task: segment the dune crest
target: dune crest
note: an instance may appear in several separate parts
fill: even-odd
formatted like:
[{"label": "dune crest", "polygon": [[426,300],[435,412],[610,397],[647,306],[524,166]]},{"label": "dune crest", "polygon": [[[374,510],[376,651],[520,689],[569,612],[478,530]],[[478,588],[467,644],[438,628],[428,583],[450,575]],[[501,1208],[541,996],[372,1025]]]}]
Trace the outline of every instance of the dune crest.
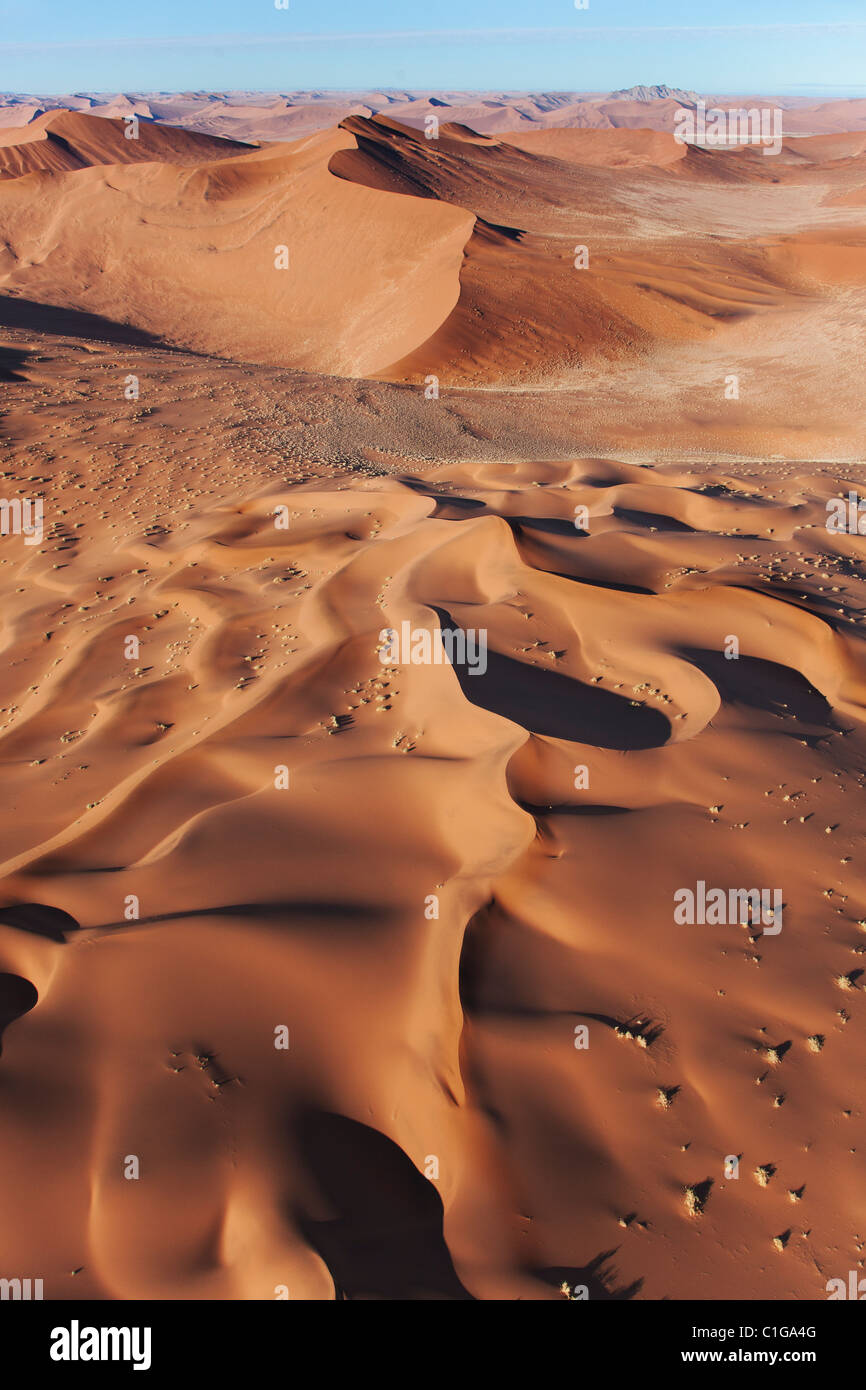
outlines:
[{"label": "dune crest", "polygon": [[[8,293],[129,323],[166,343],[217,356],[359,376],[371,373],[423,342],[447,316],[458,297],[460,257],[474,221],[470,212],[426,201],[410,204],[333,178],[326,165],[333,151],[354,141],[339,131],[290,144],[219,158],[218,141],[173,130],[165,141],[149,126],[138,156],[148,163],[111,163],[117,140],[124,154],[138,145],[99,117],[49,117],[49,124],[90,122],[109,127],[93,159],[91,145],[81,140],[73,154],[85,167],[24,169],[0,185],[0,229],[7,248],[0,257],[0,286]],[[42,146],[31,142],[5,146],[10,170],[16,155]],[[203,141],[210,161],[200,166],[197,155]]]}]

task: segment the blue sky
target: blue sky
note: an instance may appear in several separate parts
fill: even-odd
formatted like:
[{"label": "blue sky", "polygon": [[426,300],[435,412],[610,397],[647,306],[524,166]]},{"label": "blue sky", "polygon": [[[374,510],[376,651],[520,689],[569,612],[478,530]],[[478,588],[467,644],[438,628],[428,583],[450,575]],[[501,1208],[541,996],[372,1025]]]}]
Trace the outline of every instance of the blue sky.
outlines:
[{"label": "blue sky", "polygon": [[274,0],[0,0],[0,90],[51,94],[71,91],[361,88],[555,90],[604,90],[641,83],[666,82],[707,92],[837,95],[866,95],[866,5],[863,0],[715,0],[589,0],[589,9],[577,11],[573,0],[291,0],[288,10],[276,10]]}]

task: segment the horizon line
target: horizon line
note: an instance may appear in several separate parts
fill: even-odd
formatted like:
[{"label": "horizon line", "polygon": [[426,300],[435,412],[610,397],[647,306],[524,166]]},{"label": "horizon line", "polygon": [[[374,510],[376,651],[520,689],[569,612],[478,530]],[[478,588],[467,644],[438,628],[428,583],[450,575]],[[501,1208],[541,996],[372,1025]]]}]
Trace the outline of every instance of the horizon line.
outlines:
[{"label": "horizon line", "polygon": [[325,96],[363,96],[375,93],[420,97],[447,93],[452,96],[469,96],[532,97],[541,96],[610,97],[619,92],[629,92],[641,87],[666,86],[672,91],[692,91],[701,96],[799,96],[806,89],[822,92],[833,91],[859,99],[855,93],[866,93],[866,84],[833,84],[799,82],[794,85],[800,90],[773,89],[697,89],[666,83],[635,83],[619,88],[566,88],[537,86],[521,88],[505,87],[465,88],[442,85],[409,86],[391,87],[380,84],[369,86],[328,87],[318,84],[304,88],[208,87],[194,88],[186,87],[148,88],[140,87],[71,89],[51,92],[47,91],[0,89],[0,97],[41,98],[85,97],[220,96],[305,96],[315,94]]}]

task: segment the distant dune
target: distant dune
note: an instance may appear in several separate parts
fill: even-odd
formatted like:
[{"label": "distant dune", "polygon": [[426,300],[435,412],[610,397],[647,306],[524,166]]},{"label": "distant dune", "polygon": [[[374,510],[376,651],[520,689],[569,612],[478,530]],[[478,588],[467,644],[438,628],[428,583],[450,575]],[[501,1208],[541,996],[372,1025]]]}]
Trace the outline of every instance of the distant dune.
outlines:
[{"label": "distant dune", "polygon": [[[166,344],[233,359],[349,375],[421,381],[434,374],[442,384],[562,384],[602,360],[629,362],[655,349],[728,335],[739,360],[765,351],[761,335],[792,326],[791,307],[829,302],[843,284],[860,283],[863,248],[858,209],[866,181],[866,136],[858,133],[787,141],[781,154],[768,159],[756,148],[720,152],[684,146],[664,131],[555,128],[490,136],[447,120],[433,139],[389,116],[350,115],[334,130],[287,143],[245,145],[144,120],[131,140],[122,119],[48,111],[23,128],[4,130],[0,147],[0,284],[6,293],[131,325]],[[690,228],[689,254],[671,269],[671,217]],[[574,256],[585,245],[588,264],[577,271]],[[282,245],[290,268],[274,271]],[[800,254],[800,242],[827,250]],[[731,240],[741,246],[732,267]]]},{"label": "distant dune", "polygon": [[127,138],[124,120],[71,112],[51,110],[40,114],[24,127],[7,127],[0,129],[0,180],[41,172],[56,173],[97,166],[144,162],[156,162],[190,166],[225,158],[233,146],[236,150],[247,149],[247,145],[147,122],[140,124],[135,140]]},{"label": "distant dune", "polygon": [[[212,135],[243,140],[289,140],[331,127],[349,115],[384,115],[421,129],[430,115],[489,134],[552,127],[589,129],[644,128],[670,131],[673,113],[681,103],[696,100],[701,94],[663,87],[637,87],[608,94],[601,93],[333,92],[138,94],[84,94],[60,96],[0,95],[0,125],[23,125],[43,110],[61,108],[116,118],[131,114]],[[709,106],[746,108],[771,102],[783,109],[785,130],[792,134],[827,134],[866,129],[866,97],[825,101],[801,97],[703,94]]]}]

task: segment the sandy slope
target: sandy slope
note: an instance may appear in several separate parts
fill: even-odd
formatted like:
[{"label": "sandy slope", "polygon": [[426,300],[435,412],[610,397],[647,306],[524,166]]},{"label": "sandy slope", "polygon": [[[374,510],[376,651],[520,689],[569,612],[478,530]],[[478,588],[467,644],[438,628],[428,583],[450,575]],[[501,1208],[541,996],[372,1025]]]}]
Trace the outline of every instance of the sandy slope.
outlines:
[{"label": "sandy slope", "polygon": [[[79,166],[22,165],[0,184],[3,496],[44,499],[45,538],[0,537],[0,750],[5,796],[0,885],[0,1217],[5,1272],[44,1278],[46,1298],[398,1298],[557,1298],[561,1280],[586,1284],[592,1297],[817,1299],[864,1260],[862,1048],[866,886],[858,861],[865,768],[864,538],[827,532],[826,498],[862,485],[863,141],[807,142],[778,156],[684,154],[652,132],[557,132],[492,140],[447,123],[434,144],[397,121],[354,116],[337,132],[243,153],[196,149],[175,131],[143,161],[121,159],[116,123],[62,117]],[[764,936],[750,923],[679,925],[673,894],[696,883],[781,890],[783,931]],[[486,674],[378,657],[382,628],[483,628],[490,647]],[[280,229],[296,259],[284,285],[267,260]],[[13,161],[50,142],[53,116],[35,141],[13,137],[0,148]],[[571,247],[588,237],[592,268],[574,271]],[[728,372],[743,375],[740,400],[723,397]]]},{"label": "sandy slope", "polygon": [[[674,379],[690,378],[705,349],[759,389],[765,362],[786,357],[785,371],[773,374],[773,390],[790,386],[782,419],[822,420],[839,375],[833,362],[816,375],[814,353],[807,363],[812,380],[805,397],[799,371],[804,317],[842,333],[862,300],[864,242],[859,209],[866,180],[862,135],[789,141],[781,153],[687,151],[662,132],[553,130],[498,139],[446,122],[435,141],[389,117],[349,116],[338,131],[242,151],[206,137],[144,124],[140,142],[124,140],[121,122],[73,113],[50,113],[22,132],[7,132],[1,151],[8,177],[0,183],[0,285],[5,293],[126,323],[172,345],[230,358],[354,376],[380,375],[423,387],[432,375],[443,385],[575,386],[591,378],[595,365],[616,361],[626,373],[652,353],[679,351]],[[288,269],[274,268],[280,246],[287,248]],[[578,247],[586,247],[587,267],[574,268]]]},{"label": "sandy slope", "polygon": [[[134,324],[152,335],[198,351],[358,375],[370,373],[423,342],[447,316],[458,298],[461,252],[474,224],[470,213],[441,204],[388,199],[377,192],[332,178],[326,165],[331,155],[352,138],[332,131],[288,146],[270,146],[221,159],[189,170],[192,143],[182,164],[148,149],[146,168],[109,163],[110,142],[100,147],[98,162],[79,170],[46,171],[13,178],[0,185],[0,226],[5,248],[0,254],[0,283],[8,292]],[[67,114],[66,129],[99,118]],[[134,147],[110,123],[110,139]],[[189,142],[203,139],[174,131],[173,138]],[[209,158],[216,142],[206,140]]]},{"label": "sandy slope", "polygon": [[16,178],[29,173],[55,173],[77,170],[96,165],[113,165],[147,161],[193,166],[248,148],[238,142],[226,141],[151,123],[140,123],[135,138],[127,138],[127,126],[121,118],[112,119],[79,113],[48,111],[23,127],[0,129],[0,179]]}]

